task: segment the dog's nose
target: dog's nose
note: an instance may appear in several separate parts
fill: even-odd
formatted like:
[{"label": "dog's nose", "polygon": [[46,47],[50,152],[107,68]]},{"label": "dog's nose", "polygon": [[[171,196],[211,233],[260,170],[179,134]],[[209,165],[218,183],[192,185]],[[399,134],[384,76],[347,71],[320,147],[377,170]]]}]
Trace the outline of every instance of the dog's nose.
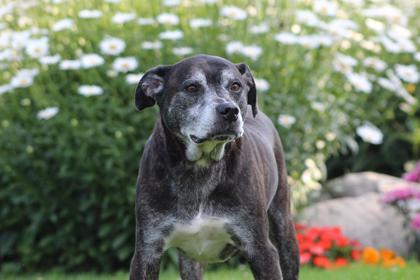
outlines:
[{"label": "dog's nose", "polygon": [[233,122],[237,120],[238,118],[239,109],[233,104],[229,103],[223,103],[216,106],[216,111],[221,115],[227,120],[231,122]]}]

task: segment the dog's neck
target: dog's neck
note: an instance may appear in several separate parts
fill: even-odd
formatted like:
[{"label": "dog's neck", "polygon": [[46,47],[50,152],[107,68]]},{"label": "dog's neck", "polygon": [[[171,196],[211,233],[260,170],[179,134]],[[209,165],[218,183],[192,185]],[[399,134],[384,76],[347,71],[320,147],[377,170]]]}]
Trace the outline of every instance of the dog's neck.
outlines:
[{"label": "dog's neck", "polygon": [[162,144],[162,148],[164,148],[168,155],[170,160],[173,164],[177,164],[182,163],[188,165],[193,165],[198,168],[208,167],[222,162],[231,156],[236,147],[240,146],[240,139],[230,142],[225,143],[221,142],[209,142],[198,145],[194,143],[186,143],[180,139],[177,135],[170,131],[161,118],[156,122],[155,133],[158,133]]}]

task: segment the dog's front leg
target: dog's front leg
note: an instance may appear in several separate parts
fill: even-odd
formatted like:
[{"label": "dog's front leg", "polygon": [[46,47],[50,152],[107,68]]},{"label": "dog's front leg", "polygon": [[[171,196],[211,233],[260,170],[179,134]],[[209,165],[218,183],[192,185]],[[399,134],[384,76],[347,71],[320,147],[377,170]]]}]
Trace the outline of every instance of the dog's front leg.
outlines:
[{"label": "dog's front leg", "polygon": [[[239,218],[240,221],[237,226],[232,226],[233,238],[238,247],[244,254],[249,264],[255,280],[283,280],[282,273],[280,266],[279,255],[277,250],[270,240],[269,235],[268,221],[267,217],[247,217],[243,219]],[[245,227],[242,225],[248,225]]]},{"label": "dog's front leg", "polygon": [[160,262],[163,252],[163,245],[164,243],[162,239],[148,240],[145,242],[143,237],[143,233],[139,228],[136,232],[136,246],[134,255],[131,262],[130,269],[130,280],[159,280],[159,274]]},{"label": "dog's front leg", "polygon": [[178,253],[179,257],[179,265],[181,277],[182,280],[201,280],[202,278],[203,270],[203,266],[198,262],[194,261],[187,257],[183,255],[184,254],[180,252]]},{"label": "dog's front leg", "polygon": [[255,280],[281,280],[283,279],[279,261],[278,253],[276,249],[267,237],[265,240],[255,240],[253,246],[248,247],[248,249],[245,253],[252,272]]}]

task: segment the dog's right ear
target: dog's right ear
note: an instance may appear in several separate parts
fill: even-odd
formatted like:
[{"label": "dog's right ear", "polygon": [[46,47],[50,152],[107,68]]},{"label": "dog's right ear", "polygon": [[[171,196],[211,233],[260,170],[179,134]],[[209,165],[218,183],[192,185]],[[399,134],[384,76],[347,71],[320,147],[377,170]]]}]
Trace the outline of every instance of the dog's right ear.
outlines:
[{"label": "dog's right ear", "polygon": [[247,94],[247,101],[249,105],[251,105],[253,117],[257,116],[258,109],[257,105],[256,86],[253,76],[249,68],[246,64],[242,63],[238,63],[240,64],[236,64],[236,66],[242,75],[246,82],[249,88],[249,90]]},{"label": "dog's right ear", "polygon": [[149,70],[143,75],[138,84],[136,89],[135,96],[135,102],[136,108],[140,111],[148,107],[152,106],[156,103],[156,99],[163,91],[164,87],[165,77],[169,70],[170,70],[171,66],[162,65],[164,66],[158,66],[153,68]]}]

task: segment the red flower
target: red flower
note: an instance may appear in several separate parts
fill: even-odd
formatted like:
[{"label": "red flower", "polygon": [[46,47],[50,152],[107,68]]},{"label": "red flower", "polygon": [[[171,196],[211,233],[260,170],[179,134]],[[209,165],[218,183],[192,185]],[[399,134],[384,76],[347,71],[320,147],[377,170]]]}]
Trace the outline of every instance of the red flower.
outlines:
[{"label": "red flower", "polygon": [[349,239],[344,235],[339,227],[311,227],[303,225],[296,225],[295,227],[297,231],[297,239],[299,244],[300,260],[301,264],[306,264],[322,268],[337,267],[344,266],[349,262],[361,258],[360,250],[361,246],[359,242]]},{"label": "red flower", "polygon": [[302,242],[300,243],[299,244],[299,248],[301,252],[305,251],[309,251],[310,250],[312,246],[312,242]]},{"label": "red flower", "polygon": [[340,257],[341,258],[337,258],[334,263],[334,266],[339,267],[341,267],[347,265],[348,263],[347,259]]},{"label": "red flower", "polygon": [[325,251],[323,247],[319,245],[315,245],[315,243],[310,249],[310,251],[311,253],[316,255],[320,255],[324,254]]},{"label": "red flower", "polygon": [[315,266],[322,268],[329,268],[331,267],[331,263],[329,259],[327,257],[323,256],[317,256],[319,257],[315,257],[313,262]]},{"label": "red flower", "polygon": [[301,253],[300,256],[300,264],[305,264],[309,262],[311,258],[311,255],[308,253]]},{"label": "red flower", "polygon": [[360,259],[361,258],[361,254],[360,250],[352,250],[350,256],[351,254],[351,258],[356,261]]},{"label": "red flower", "polygon": [[332,245],[332,242],[329,240],[321,240],[321,242],[320,243],[323,248],[327,250],[331,249]]},{"label": "red flower", "polygon": [[348,240],[344,237],[341,236],[337,238],[336,242],[337,246],[341,247],[345,247],[348,246],[349,243]]}]

